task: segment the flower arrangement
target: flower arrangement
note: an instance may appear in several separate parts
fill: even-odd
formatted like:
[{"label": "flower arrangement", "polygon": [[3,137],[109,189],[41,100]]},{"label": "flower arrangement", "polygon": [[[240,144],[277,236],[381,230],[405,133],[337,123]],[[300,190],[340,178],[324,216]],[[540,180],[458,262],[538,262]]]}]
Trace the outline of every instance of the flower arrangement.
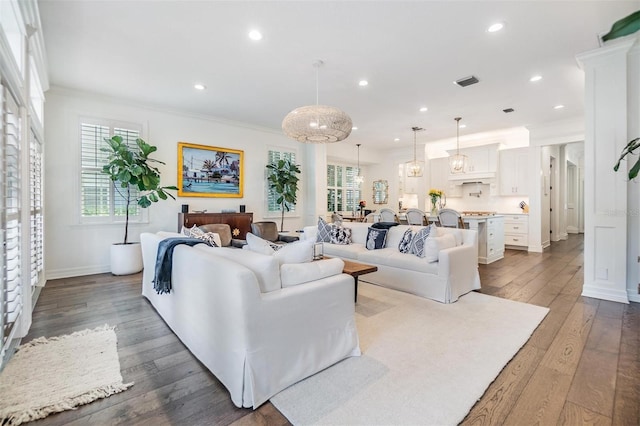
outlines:
[{"label": "flower arrangement", "polygon": [[438,204],[441,209],[446,203],[446,201],[443,203],[442,199],[446,197],[444,191],[437,189],[429,189],[428,195],[431,201],[431,210],[433,214],[437,214]]}]

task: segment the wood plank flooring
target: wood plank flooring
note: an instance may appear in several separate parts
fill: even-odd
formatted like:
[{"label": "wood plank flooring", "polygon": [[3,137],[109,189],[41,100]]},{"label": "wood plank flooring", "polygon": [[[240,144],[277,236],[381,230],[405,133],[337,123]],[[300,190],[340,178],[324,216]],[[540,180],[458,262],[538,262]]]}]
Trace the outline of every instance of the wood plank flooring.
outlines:
[{"label": "wood plank flooring", "polygon": [[[544,254],[508,250],[504,259],[489,265],[480,265],[482,293],[549,307],[550,312],[529,341],[505,368],[463,421],[465,425],[590,424],[640,425],[640,304],[627,305],[581,297],[583,240],[581,235],[571,235],[568,240],[553,244]],[[127,391],[71,411],[60,413],[34,423],[34,425],[105,425],[110,424],[145,425],[284,425],[289,423],[272,404],[266,403],[256,410],[240,409],[232,404],[228,393],[218,380],[196,360],[158,316],[148,302],[140,296],[140,275],[118,277],[105,274],[49,281],[43,290],[34,311],[32,328],[23,342],[39,336],[54,336],[106,324],[117,325],[119,354],[124,382],[135,381],[135,385]]]}]

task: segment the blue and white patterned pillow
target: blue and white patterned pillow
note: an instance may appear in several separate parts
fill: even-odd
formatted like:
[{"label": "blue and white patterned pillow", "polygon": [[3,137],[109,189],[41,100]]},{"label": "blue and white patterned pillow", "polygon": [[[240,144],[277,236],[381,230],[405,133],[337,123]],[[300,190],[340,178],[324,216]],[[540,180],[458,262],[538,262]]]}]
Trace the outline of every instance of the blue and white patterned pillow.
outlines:
[{"label": "blue and white patterned pillow", "polygon": [[334,226],[331,230],[331,234],[330,243],[334,244],[347,245],[352,243],[351,236],[352,238],[352,232],[351,228],[348,228],[340,226]]},{"label": "blue and white patterned pillow", "polygon": [[317,235],[316,242],[331,242],[331,233],[333,225],[328,223],[321,217],[319,217],[317,228]]},{"label": "blue and white patterned pillow", "polygon": [[403,235],[403,236],[398,246],[398,249],[400,253],[408,253],[410,252],[412,237],[413,237],[413,233],[411,229],[407,229]]},{"label": "blue and white patterned pillow", "polygon": [[372,227],[369,227],[368,230],[366,242],[365,246],[369,250],[373,250],[380,249],[384,248],[388,231],[388,229],[376,229]]},{"label": "blue and white patterned pillow", "polygon": [[425,243],[427,238],[431,232],[438,232],[434,229],[434,225],[430,225],[430,226],[422,228],[415,233],[411,241],[410,253],[414,254],[419,257],[424,258],[425,256]]}]

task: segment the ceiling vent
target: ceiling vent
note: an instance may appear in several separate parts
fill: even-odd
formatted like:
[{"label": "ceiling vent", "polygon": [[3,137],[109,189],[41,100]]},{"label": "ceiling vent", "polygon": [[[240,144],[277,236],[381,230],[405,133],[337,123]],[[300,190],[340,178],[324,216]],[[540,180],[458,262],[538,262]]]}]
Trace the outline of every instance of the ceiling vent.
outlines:
[{"label": "ceiling vent", "polygon": [[474,84],[478,83],[480,81],[474,76],[468,76],[470,77],[463,78],[456,81],[455,82],[458,86],[465,87]]},{"label": "ceiling vent", "polygon": [[514,109],[512,108],[505,108],[507,109],[503,109],[504,114],[505,113],[509,113],[514,112]]}]

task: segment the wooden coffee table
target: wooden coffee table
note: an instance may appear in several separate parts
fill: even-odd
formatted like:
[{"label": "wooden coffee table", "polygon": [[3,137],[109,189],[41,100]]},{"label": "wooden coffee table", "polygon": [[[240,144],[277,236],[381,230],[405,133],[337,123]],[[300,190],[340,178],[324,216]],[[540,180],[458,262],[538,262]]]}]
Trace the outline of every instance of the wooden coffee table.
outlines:
[{"label": "wooden coffee table", "polygon": [[354,302],[357,302],[358,290],[358,276],[374,272],[378,270],[377,266],[354,262],[348,260],[342,259],[344,262],[343,274],[344,273],[348,274],[354,277],[355,285],[355,289]]}]

